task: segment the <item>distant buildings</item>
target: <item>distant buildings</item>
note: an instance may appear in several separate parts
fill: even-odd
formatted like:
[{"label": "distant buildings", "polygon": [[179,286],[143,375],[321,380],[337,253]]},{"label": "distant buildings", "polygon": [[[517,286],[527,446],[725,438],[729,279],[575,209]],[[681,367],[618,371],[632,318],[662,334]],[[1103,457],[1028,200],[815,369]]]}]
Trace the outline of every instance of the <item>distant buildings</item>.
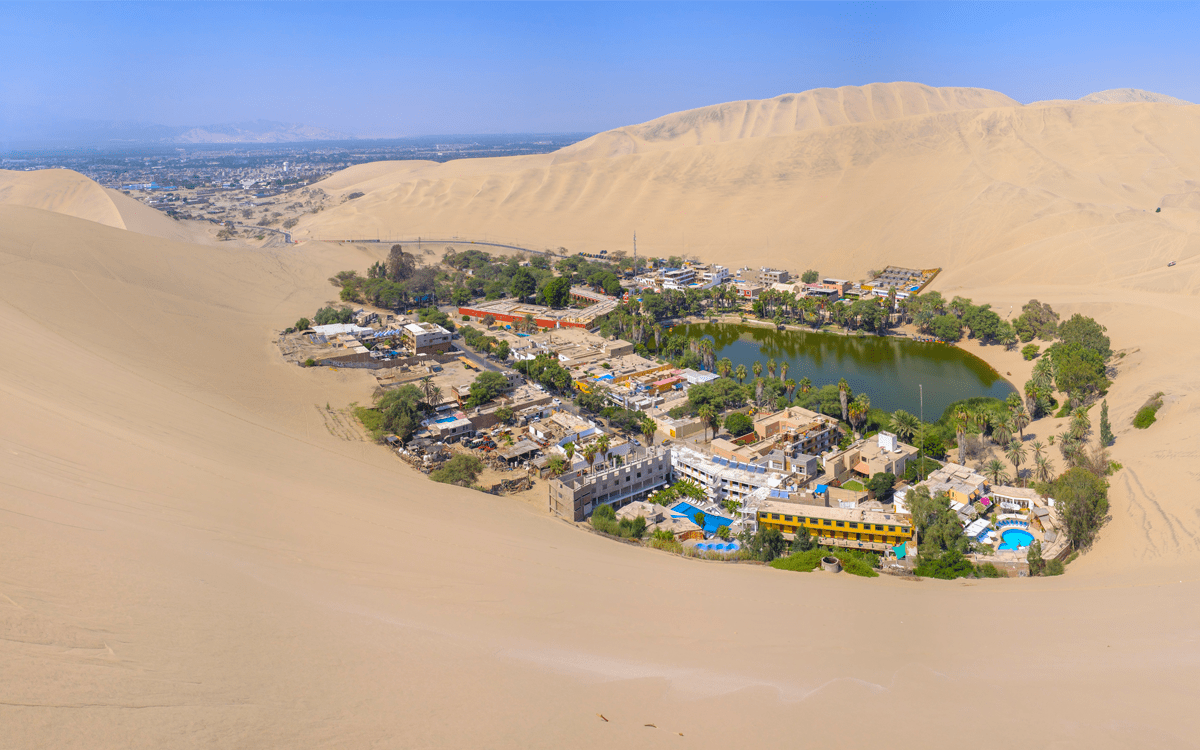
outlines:
[{"label": "distant buildings", "polygon": [[540,305],[522,303],[512,300],[501,300],[463,305],[458,308],[459,314],[480,320],[490,316],[499,323],[514,324],[524,324],[530,317],[537,327],[543,329],[570,328],[591,329],[597,318],[617,308],[620,302],[613,298],[608,298],[581,309],[555,309]]},{"label": "distant buildings", "polygon": [[864,439],[856,441],[846,448],[827,455],[824,460],[826,474],[842,482],[853,477],[868,478],[878,473],[889,473],[902,478],[909,462],[917,457],[919,451],[916,447],[902,443],[890,432],[882,431],[877,434],[874,440]]},{"label": "distant buildings", "polygon": [[760,529],[776,529],[785,534],[794,535],[802,530],[824,545],[881,552],[912,539],[913,531],[910,516],[884,510],[816,506],[765,500],[757,504],[757,522]]},{"label": "distant buildings", "polygon": [[743,268],[738,271],[737,277],[743,281],[756,283],[763,286],[769,286],[774,284],[787,282],[791,277],[790,273],[786,270],[776,269],[765,267],[755,268]]},{"label": "distant buildings", "polygon": [[403,337],[415,354],[421,354],[446,353],[451,347],[451,333],[435,323],[423,322],[421,323],[410,323],[403,326],[402,331]]}]

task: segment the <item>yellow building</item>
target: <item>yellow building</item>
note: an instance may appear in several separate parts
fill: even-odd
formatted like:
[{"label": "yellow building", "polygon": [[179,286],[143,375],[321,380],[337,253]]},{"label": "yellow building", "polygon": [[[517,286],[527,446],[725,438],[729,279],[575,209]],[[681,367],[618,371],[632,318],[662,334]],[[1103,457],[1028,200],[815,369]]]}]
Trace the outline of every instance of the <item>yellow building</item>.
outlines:
[{"label": "yellow building", "polygon": [[757,520],[760,528],[774,528],[786,534],[794,534],[803,527],[822,544],[841,547],[882,551],[912,539],[913,531],[910,516],[880,510],[848,509],[764,500],[758,503]]}]

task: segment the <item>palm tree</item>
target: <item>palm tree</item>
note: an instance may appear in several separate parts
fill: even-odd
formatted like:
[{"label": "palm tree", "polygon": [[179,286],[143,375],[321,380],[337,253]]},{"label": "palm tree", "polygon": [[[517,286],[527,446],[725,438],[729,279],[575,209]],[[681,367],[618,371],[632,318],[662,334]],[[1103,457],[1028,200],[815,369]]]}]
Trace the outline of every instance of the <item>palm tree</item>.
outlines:
[{"label": "palm tree", "polygon": [[657,424],[655,420],[647,416],[645,416],[640,424],[640,430],[646,438],[647,447],[653,444],[654,437],[657,431]]},{"label": "palm tree", "polygon": [[915,434],[919,426],[919,419],[914,415],[903,410],[898,410],[891,416],[892,427],[897,436],[904,442],[910,442]]},{"label": "palm tree", "polygon": [[592,468],[598,452],[598,447],[596,443],[593,443],[586,446],[583,450],[583,456],[588,464],[589,470]]},{"label": "palm tree", "polygon": [[420,379],[420,388],[425,397],[426,404],[430,404],[433,391],[432,389],[437,387],[432,383],[432,376],[425,376]]},{"label": "palm tree", "polygon": [[841,412],[843,421],[848,421],[848,402],[851,390],[846,380],[843,377],[838,383],[840,406],[841,404]]},{"label": "palm tree", "polygon": [[1033,453],[1035,460],[1043,456],[1045,448],[1045,446],[1040,440],[1034,440],[1029,446],[1033,449]]},{"label": "palm tree", "polygon": [[752,369],[753,373],[756,378],[760,377],[763,370],[763,366],[760,361],[756,360],[753,364]]},{"label": "palm tree", "polygon": [[1081,440],[1085,438],[1090,431],[1090,418],[1086,408],[1080,407],[1074,410],[1072,414],[1071,425],[1071,432],[1077,435]]},{"label": "palm tree", "polygon": [[786,361],[782,361],[779,366],[780,378],[781,381],[786,381],[789,368],[789,363]]},{"label": "palm tree", "polygon": [[441,404],[443,397],[442,389],[436,385],[432,385],[429,389],[427,395],[427,403],[431,409],[436,408],[437,405]]},{"label": "palm tree", "polygon": [[747,370],[745,364],[738,364],[735,370],[735,376],[739,384],[744,383],[747,376]]},{"label": "palm tree", "polygon": [[849,407],[849,417],[856,430],[860,429],[870,408],[870,397],[865,393],[859,393]]},{"label": "palm tree", "polygon": [[811,379],[807,377],[803,377],[799,382],[800,389],[803,394],[807,394],[812,388],[812,383]]},{"label": "palm tree", "polygon": [[1023,442],[1023,429],[1030,424],[1031,420],[1030,415],[1023,404],[1020,404],[1013,410],[1011,423],[1018,431],[1021,439]]},{"label": "palm tree", "polygon": [[571,441],[564,444],[563,447],[569,469],[573,466],[573,457],[576,451],[576,447],[575,442]]},{"label": "palm tree", "polygon": [[1049,391],[1053,386],[1053,372],[1050,360],[1046,358],[1050,355],[1048,351],[1035,365],[1032,372],[1032,379],[1036,387],[1045,391]]},{"label": "palm tree", "polygon": [[704,431],[705,439],[707,442],[707,429],[712,420],[715,415],[715,411],[712,406],[708,404],[705,404],[699,408],[699,416],[704,426]]},{"label": "palm tree", "polygon": [[607,461],[611,442],[608,434],[603,434],[596,440],[595,444],[598,452],[606,462]]},{"label": "palm tree", "polygon": [[958,448],[958,463],[965,466],[965,439],[967,428],[972,420],[972,414],[964,408],[960,408],[955,414],[956,428],[956,437]]},{"label": "palm tree", "polygon": [[984,474],[992,485],[1000,485],[1005,483],[1008,479],[1004,469],[1004,463],[998,459],[991,459],[986,465],[984,469]]},{"label": "palm tree", "polygon": [[797,385],[795,381],[791,379],[784,380],[786,394],[789,401],[792,400]]},{"label": "palm tree", "polygon": [[1006,456],[1013,465],[1016,478],[1020,476],[1020,466],[1026,455],[1026,451],[1023,443],[1013,438],[1008,445],[1006,452]]},{"label": "palm tree", "polygon": [[770,378],[774,379],[777,368],[777,362],[772,358],[768,360],[767,367],[767,371]]},{"label": "palm tree", "polygon": [[718,361],[716,368],[720,377],[724,378],[728,378],[733,369],[732,361],[727,357]]},{"label": "palm tree", "polygon": [[1008,415],[1004,414],[994,414],[991,420],[992,428],[992,438],[995,443],[1000,446],[1007,446],[1012,438],[1012,427]]},{"label": "palm tree", "polygon": [[1024,393],[1028,411],[1032,414],[1036,413],[1038,408],[1038,387],[1033,380],[1028,380],[1025,384],[1024,389]]},{"label": "palm tree", "polygon": [[1052,475],[1049,459],[1045,456],[1040,454],[1035,454],[1035,474],[1038,480],[1042,482],[1049,482]]}]

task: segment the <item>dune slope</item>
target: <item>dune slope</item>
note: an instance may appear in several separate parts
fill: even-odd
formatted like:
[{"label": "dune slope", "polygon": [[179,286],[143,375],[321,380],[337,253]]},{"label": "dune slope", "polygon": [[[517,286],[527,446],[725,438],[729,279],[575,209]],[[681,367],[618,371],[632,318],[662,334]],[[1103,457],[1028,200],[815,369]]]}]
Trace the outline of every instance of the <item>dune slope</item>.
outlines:
[{"label": "dune slope", "polygon": [[[5,489],[0,495],[0,649],[3,723],[8,747],[327,746],[546,747],[674,746],[725,747],[751,735],[770,743],[794,740],[797,725],[816,743],[883,742],[900,747],[947,746],[970,734],[984,748],[1007,743],[978,736],[974,714],[944,709],[967,695],[1020,695],[1040,708],[1022,718],[1024,730],[1058,747],[1187,747],[1199,726],[1188,706],[1198,653],[1193,642],[1200,583],[1149,562],[1109,574],[1083,572],[1058,579],[945,583],[850,579],[693,562],[598,539],[517,503],[428,482],[373,445],[339,439],[328,429],[326,405],[366,399],[371,385],[359,375],[284,366],[272,350],[269,332],[329,295],[321,280],[333,270],[363,260],[313,242],[299,252],[195,246],[151,238],[44,211],[0,206],[0,349],[0,471]],[[1020,652],[1021,669],[992,668],[981,640]],[[937,733],[896,732],[915,721]]]}]

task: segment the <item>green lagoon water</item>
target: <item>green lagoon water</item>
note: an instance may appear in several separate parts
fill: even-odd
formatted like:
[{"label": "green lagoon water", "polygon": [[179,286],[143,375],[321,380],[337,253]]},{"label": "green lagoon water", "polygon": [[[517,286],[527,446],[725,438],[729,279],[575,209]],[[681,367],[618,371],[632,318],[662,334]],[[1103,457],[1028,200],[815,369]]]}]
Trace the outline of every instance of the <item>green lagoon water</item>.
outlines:
[{"label": "green lagoon water", "polygon": [[727,324],[689,324],[674,329],[692,338],[707,337],[714,340],[718,360],[727,356],[735,365],[745,364],[751,378],[754,360],[762,361],[764,378],[768,359],[789,363],[788,378],[798,382],[807,376],[815,387],[836,383],[844,377],[855,393],[867,392],[873,406],[890,412],[900,408],[917,415],[921,412],[919,385],[923,385],[925,419],[935,421],[950,403],[974,396],[987,396],[1003,399],[1015,389],[983,361],[956,347],[941,344],[917,342],[900,337],[857,337],[815,332],[782,331],[766,328]]}]

